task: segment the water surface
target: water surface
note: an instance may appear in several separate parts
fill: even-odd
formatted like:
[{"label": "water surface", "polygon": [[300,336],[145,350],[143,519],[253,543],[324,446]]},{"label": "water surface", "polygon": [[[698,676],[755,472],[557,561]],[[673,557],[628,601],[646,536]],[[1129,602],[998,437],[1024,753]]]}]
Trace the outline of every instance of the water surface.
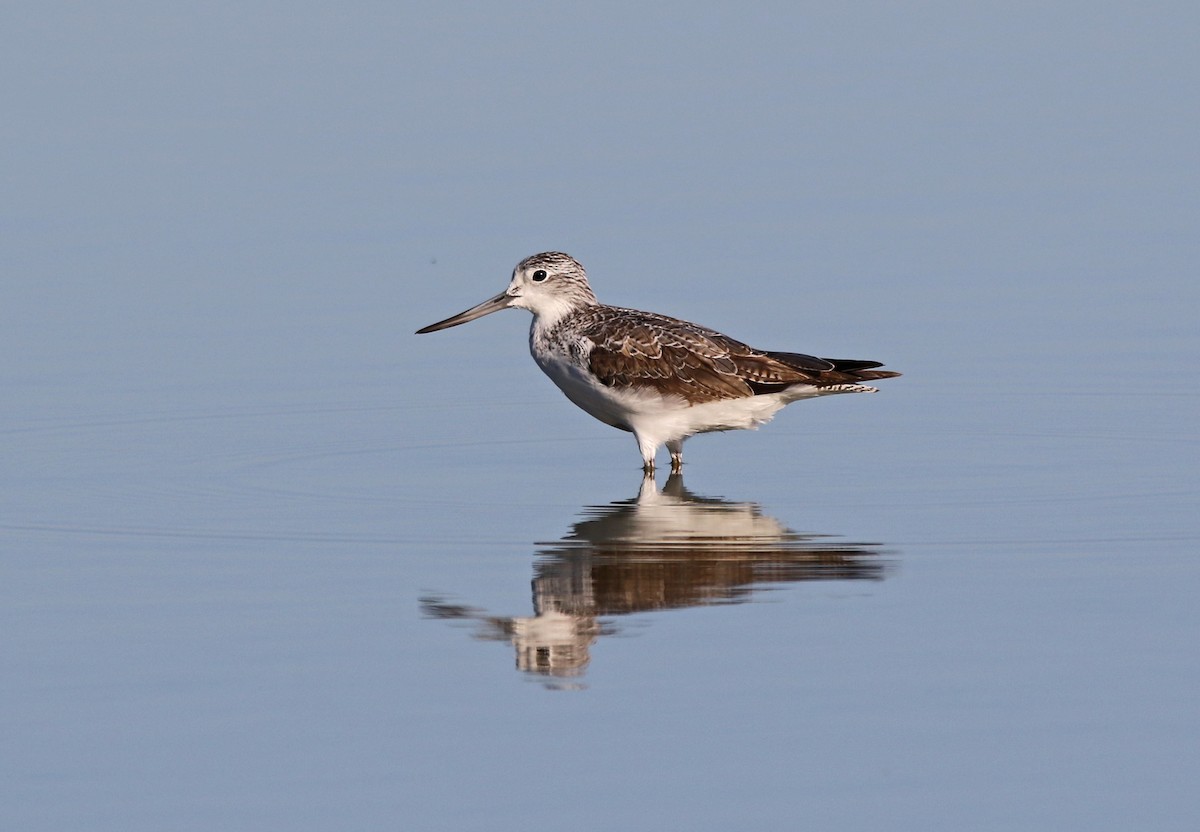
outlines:
[{"label": "water surface", "polygon": [[[1200,770],[1198,484],[1196,119],[1185,84],[1198,70],[1191,10],[853,5],[756,15],[703,6],[398,10],[355,5],[322,11],[215,4],[190,12],[119,2],[100,16],[41,7],[8,15],[3,37],[6,174],[0,297],[0,706],[0,826],[6,829],[654,829],[1195,829],[1194,772]],[[500,291],[518,258],[560,248],[583,260],[602,300],[690,318],[761,347],[884,361],[905,374],[876,394],[794,404],[761,431],[695,437],[682,478],[644,482],[633,441],[580,413],[536,370],[525,349],[526,315],[512,311],[432,336],[412,331]]]}]

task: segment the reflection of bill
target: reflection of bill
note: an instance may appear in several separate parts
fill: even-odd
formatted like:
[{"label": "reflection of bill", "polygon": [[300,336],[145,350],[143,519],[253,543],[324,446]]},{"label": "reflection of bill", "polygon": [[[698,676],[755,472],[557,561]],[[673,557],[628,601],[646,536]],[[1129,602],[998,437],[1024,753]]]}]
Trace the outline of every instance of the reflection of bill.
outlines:
[{"label": "reflection of bill", "polygon": [[684,488],[681,475],[671,475],[660,493],[652,476],[644,478],[637,498],[585,510],[585,516],[564,539],[538,549],[533,584],[533,617],[500,617],[434,597],[423,599],[421,608],[429,617],[476,621],[480,638],[510,641],[516,649],[518,669],[551,677],[579,677],[589,661],[589,647],[599,636],[617,631],[599,618],[636,612],[745,601],[768,584],[815,580],[881,580],[886,567],[877,544],[846,543],[827,536],[795,533],[762,512],[756,504],[695,497]]}]

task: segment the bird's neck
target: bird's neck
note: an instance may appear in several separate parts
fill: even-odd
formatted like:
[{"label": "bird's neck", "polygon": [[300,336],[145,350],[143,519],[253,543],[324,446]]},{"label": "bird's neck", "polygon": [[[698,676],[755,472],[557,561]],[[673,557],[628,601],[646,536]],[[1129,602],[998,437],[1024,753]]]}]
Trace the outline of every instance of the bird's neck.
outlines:
[{"label": "bird's neck", "polygon": [[534,317],[532,325],[533,331],[547,332],[580,311],[593,306],[600,305],[594,299],[582,300],[575,298],[548,299],[532,310]]}]

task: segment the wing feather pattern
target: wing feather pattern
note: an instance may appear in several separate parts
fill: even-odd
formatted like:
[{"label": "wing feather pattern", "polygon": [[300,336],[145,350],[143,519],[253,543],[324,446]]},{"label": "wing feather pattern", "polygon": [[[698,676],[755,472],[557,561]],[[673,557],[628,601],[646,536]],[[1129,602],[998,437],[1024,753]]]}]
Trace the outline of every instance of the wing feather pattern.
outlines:
[{"label": "wing feather pattern", "polygon": [[595,305],[577,313],[570,325],[593,344],[589,354],[589,368],[604,385],[616,388],[649,387],[664,395],[677,395],[691,404],[777,392],[795,384],[830,386],[899,375],[888,371],[873,371],[879,362],[827,359],[794,353],[761,351],[705,327],[657,314]]}]

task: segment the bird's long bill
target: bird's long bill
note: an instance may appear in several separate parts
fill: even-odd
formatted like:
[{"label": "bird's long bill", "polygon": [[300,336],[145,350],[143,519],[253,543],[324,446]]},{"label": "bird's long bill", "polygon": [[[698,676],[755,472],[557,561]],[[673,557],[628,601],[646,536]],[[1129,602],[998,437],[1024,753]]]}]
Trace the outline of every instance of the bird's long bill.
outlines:
[{"label": "bird's long bill", "polygon": [[496,296],[463,312],[441,321],[429,325],[417,330],[416,334],[422,334],[441,330],[469,322],[497,311],[508,308],[511,298],[503,292]]}]

